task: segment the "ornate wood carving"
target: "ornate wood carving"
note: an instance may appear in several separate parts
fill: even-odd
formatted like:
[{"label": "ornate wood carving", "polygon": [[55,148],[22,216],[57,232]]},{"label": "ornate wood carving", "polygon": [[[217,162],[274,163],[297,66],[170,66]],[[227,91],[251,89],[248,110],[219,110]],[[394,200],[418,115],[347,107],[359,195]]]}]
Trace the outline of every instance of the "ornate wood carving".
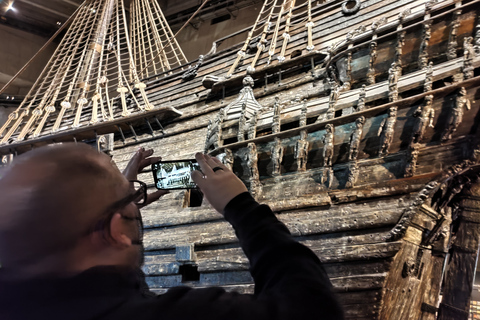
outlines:
[{"label": "ornate wood carving", "polygon": [[379,129],[378,133],[379,137],[381,134],[381,141],[380,145],[379,156],[384,156],[388,154],[389,148],[393,140],[394,132],[395,125],[397,116],[397,107],[391,107],[388,111],[388,115],[382,122]]},{"label": "ornate wood carving", "polygon": [[397,224],[389,233],[385,238],[386,241],[396,241],[404,235],[406,230],[409,225],[412,218],[418,212],[418,208],[423,204],[429,199],[431,191],[438,186],[438,182],[432,181],[423,188],[417,195],[417,196],[413,202],[409,207],[405,209],[400,220]]},{"label": "ornate wood carving", "polygon": [[284,148],[282,145],[281,139],[277,137],[277,138],[274,139],[274,143],[272,146],[271,150],[272,170],[272,176],[276,176],[280,175],[281,171],[281,166],[283,159],[284,152]]},{"label": "ornate wood carving", "polygon": [[246,115],[246,103],[243,103],[240,118],[238,123],[238,127],[237,136],[238,141],[244,141],[245,139],[245,134],[246,120],[247,122]]},{"label": "ornate wood carving", "polygon": [[475,28],[474,49],[475,48],[476,55],[480,55],[480,19],[478,23],[477,21],[477,24]]},{"label": "ornate wood carving", "polygon": [[249,142],[247,147],[247,151],[245,154],[245,162],[249,172],[250,191],[254,197],[258,197],[261,191],[261,187],[259,179],[258,162],[258,158],[257,149],[255,143]]},{"label": "ornate wood carving", "polygon": [[197,62],[194,66],[189,66],[189,67],[182,76],[182,80],[185,81],[189,81],[194,79],[197,75],[199,68],[202,66],[204,58],[204,55],[200,55]]},{"label": "ornate wood carving", "polygon": [[258,115],[259,117],[260,110],[257,110],[253,115],[251,119],[249,120],[248,125],[248,139],[250,140],[255,138],[256,136],[256,128],[258,120]]},{"label": "ornate wood carving", "polygon": [[[307,139],[308,134],[306,130],[302,130],[300,133],[300,139],[296,141],[294,149],[294,157],[297,163],[297,171],[306,171],[306,166],[308,158],[308,153],[309,143]],[[303,99],[303,103],[301,113],[299,121],[299,127],[303,127],[307,125],[307,101]]]},{"label": "ornate wood carving", "polygon": [[323,163],[324,167],[331,167],[334,153],[334,126],[331,124],[327,124],[325,128],[326,131],[324,136],[323,137],[322,141],[324,145],[323,148],[323,156],[324,160]]},{"label": "ornate wood carving", "polygon": [[326,132],[322,139],[323,145],[324,143],[323,150],[323,164],[324,168],[321,180],[321,184],[327,182],[327,188],[331,188],[333,180],[333,171],[332,166],[334,151],[334,126],[331,124],[327,124],[325,127]]},{"label": "ornate wood carving", "polygon": [[418,64],[419,62],[419,68],[422,69],[426,69],[428,65],[428,53],[427,51],[430,39],[431,39],[431,26],[432,22],[433,21],[429,20],[424,22],[423,27],[422,41],[420,46]]},{"label": "ornate wood carving", "polygon": [[279,101],[279,97],[277,95],[275,98],[275,102],[273,108],[273,112],[272,131],[273,133],[277,133],[280,132],[281,124],[281,120],[280,118],[282,106]]},{"label": "ornate wood carving", "polygon": [[405,37],[406,33],[407,32],[403,31],[397,34],[397,43],[395,51],[395,56],[394,61],[396,65],[396,68],[397,78],[401,76],[402,74],[402,63],[403,47],[405,44]]},{"label": "ornate wood carving", "polygon": [[306,171],[306,166],[308,159],[308,153],[309,143],[307,140],[307,131],[303,129],[300,133],[300,139],[296,142],[294,151],[297,164],[297,171]]},{"label": "ornate wood carving", "polygon": [[405,171],[405,177],[411,177],[415,174],[416,170],[416,167],[418,159],[419,152],[418,148],[412,147],[414,148],[410,148],[410,152],[409,152],[406,166]]},{"label": "ornate wood carving", "polygon": [[464,79],[468,79],[473,78],[474,74],[473,59],[475,56],[475,49],[473,43],[473,38],[471,37],[465,37],[463,47],[464,45],[463,64],[464,62],[463,69],[463,73]]},{"label": "ornate wood carving", "polygon": [[346,184],[346,188],[353,188],[355,185],[358,179],[359,171],[359,166],[357,161],[353,161],[353,162],[349,164],[349,173]]},{"label": "ornate wood carving", "polygon": [[245,115],[246,119],[250,119],[253,114],[258,110],[263,109],[262,105],[259,104],[255,98],[253,91],[254,81],[251,76],[245,76],[242,81],[243,87],[240,91],[236,99],[226,107],[226,113],[229,114],[233,113],[237,113],[239,108],[243,109],[244,104],[246,107]]},{"label": "ornate wood carving", "polygon": [[357,118],[355,122],[355,128],[350,138],[350,142],[349,159],[351,161],[355,161],[357,160],[359,147],[362,137],[363,131],[363,126],[365,122],[365,117],[361,117]]},{"label": "ornate wood carving", "polygon": [[413,115],[416,119],[415,126],[414,124],[411,144],[415,144],[420,142],[424,134],[427,127],[433,128],[433,120],[435,115],[435,111],[432,106],[433,104],[433,95],[427,95],[423,104],[414,111]]},{"label": "ornate wood carving", "polygon": [[226,109],[221,109],[218,113],[214,121],[210,121],[207,130],[207,136],[205,144],[205,152],[218,148],[221,144],[222,125],[226,115]]},{"label": "ornate wood carving", "polygon": [[13,161],[13,154],[10,154],[2,156],[2,166],[5,166],[9,164]]},{"label": "ornate wood carving", "polygon": [[461,10],[458,10],[454,11],[452,20],[451,25],[451,29],[449,37],[447,53],[447,57],[449,61],[450,60],[457,58],[457,52],[458,46],[457,39],[458,29],[460,25],[460,20]]},{"label": "ornate wood carving", "polygon": [[299,121],[299,126],[302,127],[306,126],[307,124],[307,113],[308,111],[307,102],[305,98],[303,101],[300,118]]},{"label": "ornate wood carving", "polygon": [[334,81],[334,80],[330,79],[328,81],[330,86],[329,105],[327,111],[323,120],[327,120],[332,119],[335,117],[335,107],[339,97],[340,89],[339,85]]},{"label": "ornate wood carving", "polygon": [[224,151],[224,153],[219,157],[222,163],[226,166],[231,170],[233,169],[234,157],[233,153],[231,149],[225,148]]},{"label": "ornate wood carving", "polygon": [[370,85],[375,83],[375,70],[374,66],[377,56],[377,42],[373,40],[370,44],[370,48],[369,67],[367,73],[367,83]]},{"label": "ornate wood carving", "polygon": [[386,23],[386,18],[384,17],[380,19],[373,22],[371,26],[372,36],[372,41],[369,46],[370,51],[369,62],[369,67],[367,73],[367,83],[370,84],[374,84],[375,82],[375,70],[374,66],[377,56],[377,42],[375,41],[377,38],[377,29],[382,25]]},{"label": "ornate wood carving", "polygon": [[103,152],[109,155],[111,154],[111,153],[114,149],[114,135],[112,132],[111,134],[99,135],[97,138],[97,150],[101,152]]},{"label": "ornate wood carving", "polygon": [[429,62],[426,68],[425,80],[424,85],[424,92],[428,92],[432,90],[433,80],[433,62]]},{"label": "ornate wood carving", "polygon": [[466,97],[467,92],[465,88],[461,87],[458,93],[454,103],[447,119],[447,126],[442,136],[442,141],[446,141],[451,139],[453,134],[461,123],[463,119],[464,109],[470,110],[471,106],[470,101]]},{"label": "ornate wood carving", "polygon": [[396,64],[398,63],[393,62],[388,72],[389,95],[389,100],[390,102],[394,102],[398,100],[398,87],[399,69],[400,67]]},{"label": "ornate wood carving", "polygon": [[364,110],[366,105],[366,86],[364,85],[362,85],[359,95],[356,111],[359,112]]}]

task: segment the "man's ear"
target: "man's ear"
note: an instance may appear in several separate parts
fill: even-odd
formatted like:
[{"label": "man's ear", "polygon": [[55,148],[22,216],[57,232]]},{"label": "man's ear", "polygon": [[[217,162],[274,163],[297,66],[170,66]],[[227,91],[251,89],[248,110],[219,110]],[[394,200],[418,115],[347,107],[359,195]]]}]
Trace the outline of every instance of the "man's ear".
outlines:
[{"label": "man's ear", "polygon": [[128,229],[125,225],[124,221],[125,222],[120,213],[115,213],[112,218],[110,224],[110,235],[113,245],[118,247],[125,248],[132,246],[132,239],[127,235]]}]

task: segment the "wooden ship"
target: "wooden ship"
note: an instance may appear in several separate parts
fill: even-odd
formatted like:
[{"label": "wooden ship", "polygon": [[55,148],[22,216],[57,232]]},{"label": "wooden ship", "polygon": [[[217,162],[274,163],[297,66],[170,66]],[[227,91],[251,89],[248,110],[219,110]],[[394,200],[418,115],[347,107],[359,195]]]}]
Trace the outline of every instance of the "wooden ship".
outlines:
[{"label": "wooden ship", "polygon": [[[468,319],[478,254],[480,233],[479,129],[480,45],[480,0],[425,1],[345,0],[313,1],[265,0],[253,27],[236,32],[246,40],[226,49],[217,48],[193,61],[187,62],[156,1],[133,0],[127,17],[122,0],[87,0],[78,10],[59,47],[29,94],[0,130],[2,164],[7,165],[15,155],[43,145],[71,141],[85,141],[110,154],[121,169],[138,147],[152,148],[166,160],[192,158],[195,152],[204,151],[217,156],[233,169],[259,202],[268,203],[297,239],[312,249],[322,260],[348,319]],[[222,286],[231,291],[254,292],[247,261],[229,224],[192,190],[172,192],[143,210],[146,259],[144,268],[149,286],[157,294],[180,284],[197,287]],[[139,176],[154,189],[150,171]]]}]

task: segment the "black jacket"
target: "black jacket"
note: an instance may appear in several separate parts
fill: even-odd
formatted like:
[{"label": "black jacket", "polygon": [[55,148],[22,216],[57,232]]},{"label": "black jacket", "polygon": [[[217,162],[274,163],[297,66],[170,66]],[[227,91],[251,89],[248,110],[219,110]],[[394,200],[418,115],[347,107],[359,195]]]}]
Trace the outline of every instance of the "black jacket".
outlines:
[{"label": "black jacket", "polygon": [[247,193],[243,193],[231,201],[225,209],[225,218],[233,225],[245,253],[250,261],[252,275],[255,282],[255,295],[245,295],[225,292],[222,288],[193,289],[186,287],[177,287],[160,296],[155,296],[141,292],[142,282],[136,272],[114,267],[98,267],[90,269],[72,278],[62,279],[39,279],[22,282],[13,282],[0,278],[0,320],[44,320],[129,319],[175,320],[184,319],[225,319],[229,320],[242,319],[250,320],[285,319],[343,319],[343,313],[337,301],[332,294],[330,282],[316,255],[310,250],[293,239],[288,230],[275,216],[268,206],[260,205]]}]

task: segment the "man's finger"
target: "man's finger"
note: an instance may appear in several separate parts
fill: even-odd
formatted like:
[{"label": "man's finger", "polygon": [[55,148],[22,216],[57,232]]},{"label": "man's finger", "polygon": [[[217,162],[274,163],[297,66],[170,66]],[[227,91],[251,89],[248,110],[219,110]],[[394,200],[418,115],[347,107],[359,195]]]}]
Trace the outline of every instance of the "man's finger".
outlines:
[{"label": "man's finger", "polygon": [[153,193],[147,194],[147,198],[144,206],[148,205],[157,200],[164,195],[169,193],[169,191],[167,190],[158,190],[154,192]]},{"label": "man's finger", "polygon": [[204,180],[203,176],[201,172],[197,170],[196,170],[191,173],[191,177],[196,184],[201,190],[203,185],[204,184]]},{"label": "man's finger", "polygon": [[141,161],[141,155],[139,151],[137,151],[132,157],[125,168],[122,174],[128,178],[134,174],[136,175],[138,166],[140,161]]},{"label": "man's finger", "polygon": [[209,175],[213,174],[213,172],[211,166],[209,166],[207,162],[207,158],[203,154],[199,153],[196,153],[195,157],[197,161],[200,166],[201,170],[205,176],[209,176]]},{"label": "man's finger", "polygon": [[162,158],[160,157],[149,157],[151,158],[143,159],[138,166],[138,170],[139,172],[149,165],[156,163],[162,160]]}]

